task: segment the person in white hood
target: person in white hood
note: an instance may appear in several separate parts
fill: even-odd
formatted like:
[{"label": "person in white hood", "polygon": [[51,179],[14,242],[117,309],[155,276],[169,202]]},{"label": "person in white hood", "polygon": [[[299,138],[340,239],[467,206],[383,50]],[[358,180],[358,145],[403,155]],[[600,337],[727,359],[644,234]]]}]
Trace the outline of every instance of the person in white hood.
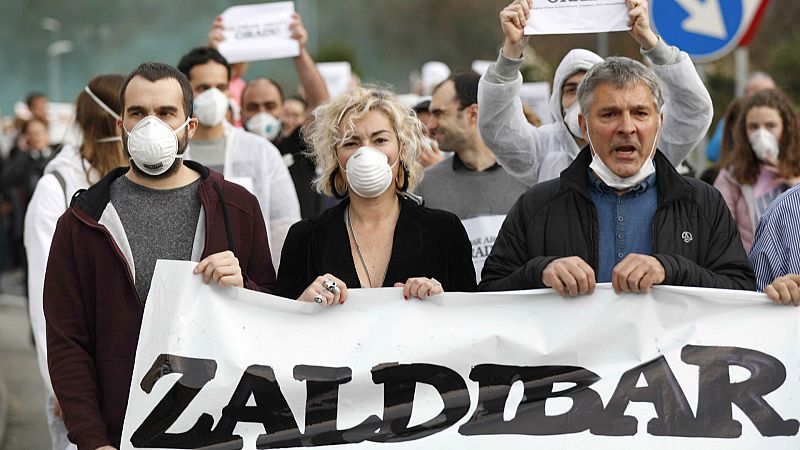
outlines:
[{"label": "person in white hood", "polygon": [[[480,134],[487,145],[492,148],[501,166],[512,175],[529,185],[555,178],[572,163],[579,152],[586,145],[578,124],[579,105],[576,100],[577,87],[587,70],[603,58],[585,49],[573,49],[563,59],[556,70],[549,107],[554,123],[534,127],[525,120],[519,95],[522,79],[519,69],[523,61],[522,53],[529,40],[523,31],[531,12],[532,0],[515,0],[500,12],[500,21],[505,37],[504,44],[496,63],[489,67],[480,80],[478,97]],[[629,32],[641,47],[641,53],[651,60],[665,97],[663,130],[660,135],[658,146],[674,166],[679,165],[702,140],[711,124],[713,109],[711,98],[688,55],[673,46],[668,46],[650,28],[648,2],[641,0],[627,0],[631,28]]]},{"label": "person in white hood", "polygon": [[74,445],[69,442],[58,403],[54,395],[48,370],[45,319],[43,309],[43,291],[45,271],[52,239],[58,219],[67,208],[74,193],[79,190],[86,189],[99,180],[114,168],[128,164],[123,149],[116,122],[120,108],[119,90],[124,80],[124,75],[110,74],[94,77],[76,99],[76,122],[82,133],[83,143],[78,147],[65,145],[55,158],[45,167],[44,174],[37,184],[25,217],[24,230],[24,240],[28,261],[29,312],[38,359],[39,368],[47,390],[47,415],[51,433],[53,450],[76,449]]}]

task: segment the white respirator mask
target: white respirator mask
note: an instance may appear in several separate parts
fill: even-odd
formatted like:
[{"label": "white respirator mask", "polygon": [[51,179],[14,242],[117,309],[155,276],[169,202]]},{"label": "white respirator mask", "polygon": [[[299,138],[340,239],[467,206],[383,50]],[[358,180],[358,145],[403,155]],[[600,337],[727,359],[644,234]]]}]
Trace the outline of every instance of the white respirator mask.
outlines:
[{"label": "white respirator mask", "polygon": [[178,155],[179,147],[177,132],[182,129],[190,122],[191,118],[187,119],[184,123],[174,130],[167,124],[155,116],[150,115],[138,122],[130,132],[122,126],[127,135],[127,147],[131,160],[144,172],[153,176],[160,175],[168,170],[177,158],[183,158],[183,155]]},{"label": "white respirator mask", "polygon": [[576,137],[580,139],[584,139],[583,133],[579,125],[578,116],[580,112],[580,106],[578,101],[576,100],[572,105],[565,110],[564,115],[564,122],[571,134]]},{"label": "white respirator mask", "polygon": [[757,158],[764,162],[777,162],[779,155],[779,148],[777,138],[774,134],[764,128],[760,127],[748,136],[752,148]]},{"label": "white respirator mask", "polygon": [[223,92],[216,88],[210,88],[199,94],[194,100],[193,105],[194,115],[203,126],[212,127],[219,125],[224,120],[229,107],[229,99]]},{"label": "white respirator mask", "polygon": [[590,136],[588,119],[586,123],[587,131],[586,135],[592,152],[592,161],[589,167],[593,170],[596,176],[608,186],[617,190],[627,190],[638,185],[655,172],[655,168],[653,160],[654,154],[660,131],[660,120],[652,147],[648,157],[637,173],[629,177],[621,177],[614,173],[602,160],[594,149]]},{"label": "white respirator mask", "polygon": [[260,112],[252,117],[246,122],[245,126],[247,130],[263,137],[270,141],[272,141],[276,139],[281,131],[282,125],[280,120],[268,113],[264,112]]},{"label": "white respirator mask", "polygon": [[389,166],[387,155],[380,151],[370,147],[360,147],[351,155],[346,164],[347,181],[350,188],[356,194],[364,198],[375,198],[387,191],[393,181],[392,169],[399,159],[393,164]]}]

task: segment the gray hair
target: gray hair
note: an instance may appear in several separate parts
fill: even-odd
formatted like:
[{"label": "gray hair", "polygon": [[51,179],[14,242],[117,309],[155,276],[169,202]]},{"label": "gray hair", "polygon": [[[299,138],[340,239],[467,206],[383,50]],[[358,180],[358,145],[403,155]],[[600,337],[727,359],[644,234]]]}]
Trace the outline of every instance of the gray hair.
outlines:
[{"label": "gray hair", "polygon": [[581,110],[584,115],[588,114],[592,104],[594,91],[600,84],[610,84],[619,88],[623,88],[638,84],[646,86],[651,92],[656,110],[660,112],[664,102],[662,92],[658,81],[653,72],[640,62],[624,57],[609,57],[604,61],[593,66],[586,74],[577,89],[577,95]]}]

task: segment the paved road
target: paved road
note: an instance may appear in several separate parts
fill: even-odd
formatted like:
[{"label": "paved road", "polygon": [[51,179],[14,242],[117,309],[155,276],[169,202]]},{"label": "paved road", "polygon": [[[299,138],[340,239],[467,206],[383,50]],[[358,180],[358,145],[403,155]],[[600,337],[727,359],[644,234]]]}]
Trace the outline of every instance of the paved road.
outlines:
[{"label": "paved road", "polygon": [[18,276],[5,272],[0,278],[0,353],[0,377],[6,388],[8,413],[5,432],[0,431],[0,450],[49,450],[51,443],[44,410],[45,399],[43,383],[39,374],[35,352],[30,335],[30,329],[25,300]]}]

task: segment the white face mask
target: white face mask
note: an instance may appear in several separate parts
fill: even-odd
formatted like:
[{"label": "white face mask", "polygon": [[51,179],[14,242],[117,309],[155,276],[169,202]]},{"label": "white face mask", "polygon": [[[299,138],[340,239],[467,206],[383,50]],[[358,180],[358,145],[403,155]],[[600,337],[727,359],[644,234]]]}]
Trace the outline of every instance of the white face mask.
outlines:
[{"label": "white face mask", "polygon": [[[114,118],[118,120],[121,120],[120,116],[107,105],[98,97],[94,94],[88,86],[85,86],[84,90],[96,104]],[[113,136],[96,140],[95,142],[100,143],[117,142],[121,142],[122,138],[119,136]]]},{"label": "white face mask", "polygon": [[779,154],[779,148],[776,136],[764,128],[760,127],[749,135],[749,141],[754,152],[758,159],[764,162],[774,162],[778,160]]},{"label": "white face mask", "polygon": [[194,115],[203,126],[212,127],[219,125],[225,118],[229,105],[229,101],[227,96],[223,92],[216,88],[211,88],[202,92],[195,98],[193,103]]},{"label": "white face mask", "polygon": [[368,198],[374,198],[379,196],[385,192],[390,186],[393,181],[392,169],[399,159],[391,166],[388,163],[388,159],[387,155],[371,147],[360,147],[351,155],[346,164],[346,169],[348,185],[353,192],[361,197]]},{"label": "white face mask", "polygon": [[184,123],[174,130],[167,124],[155,116],[148,116],[136,124],[130,132],[124,128],[127,135],[127,146],[130,158],[142,171],[150,175],[157,176],[167,171],[172,165],[176,158],[183,158],[183,155],[178,155],[179,147],[177,132],[185,127],[192,118],[187,119]]},{"label": "white face mask", "polygon": [[637,173],[629,177],[621,177],[617,175],[609,168],[605,164],[594,149],[591,140],[588,121],[586,123],[587,131],[586,135],[592,152],[592,160],[590,167],[598,178],[599,178],[608,186],[617,190],[627,190],[638,185],[655,172],[655,167],[653,161],[654,154],[660,130],[660,118],[659,125],[657,129],[655,138],[651,150],[647,159]]},{"label": "white face mask", "polygon": [[578,116],[580,112],[580,106],[578,101],[575,101],[571,106],[567,108],[564,114],[564,120],[565,124],[572,135],[580,139],[584,139],[583,133],[580,127],[578,120]]},{"label": "white face mask", "polygon": [[259,135],[271,141],[275,140],[278,136],[281,130],[282,125],[280,120],[268,113],[264,112],[260,112],[249,119],[245,125],[246,129],[251,132]]}]

